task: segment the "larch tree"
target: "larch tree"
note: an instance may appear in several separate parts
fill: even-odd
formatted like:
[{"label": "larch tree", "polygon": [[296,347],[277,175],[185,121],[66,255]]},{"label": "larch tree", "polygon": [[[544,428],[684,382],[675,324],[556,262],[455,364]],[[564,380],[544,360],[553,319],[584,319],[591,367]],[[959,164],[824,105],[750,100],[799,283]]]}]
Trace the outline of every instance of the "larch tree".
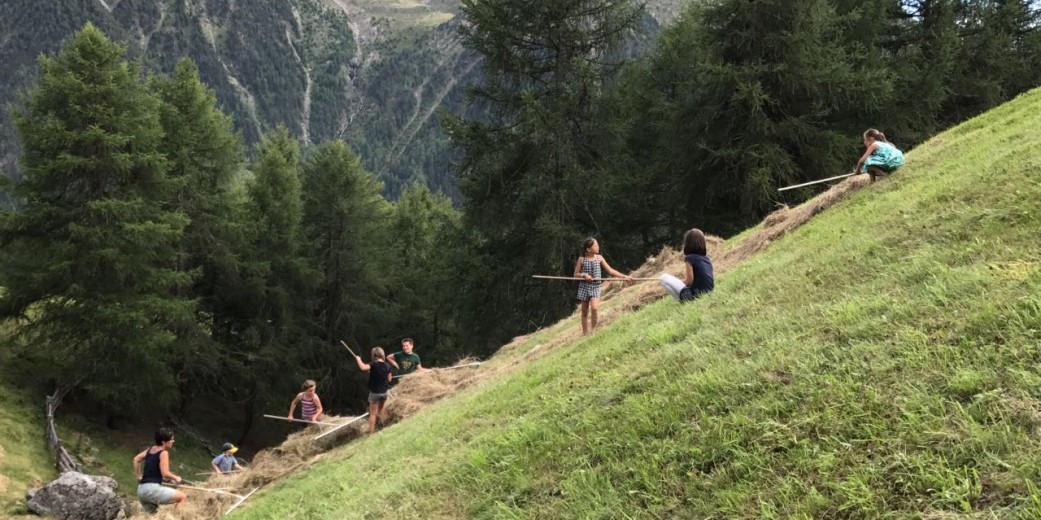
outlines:
[{"label": "larch tree", "polygon": [[25,321],[17,330],[31,347],[27,354],[36,357],[41,376],[59,385],[78,384],[96,401],[123,412],[144,405],[169,404],[176,399],[177,386],[170,366],[179,346],[172,331],[173,324],[190,319],[194,303],[173,293],[175,288],[191,284],[191,274],[176,270],[176,250],[189,219],[166,204],[173,188],[167,175],[168,163],[159,149],[163,133],[158,117],[159,103],[142,84],[139,68],[127,62],[122,48],[89,23],[72,37],[55,57],[40,57],[40,78],[26,93],[13,114],[22,145],[21,167],[24,176],[14,189],[25,210],[6,216],[0,231],[0,249],[2,253],[0,314]]},{"label": "larch tree", "polygon": [[241,347],[237,353],[243,365],[245,380],[238,384],[246,389],[244,422],[241,437],[245,437],[252,426],[256,406],[265,404],[275,395],[292,390],[298,383],[297,366],[287,363],[306,330],[306,296],[316,282],[316,275],[305,259],[299,145],[281,125],[262,138],[257,148],[257,158],[252,167],[253,178],[248,187],[247,215],[249,244],[246,249],[246,261],[241,292],[245,306],[242,310],[251,319],[241,334]]},{"label": "larch tree", "polygon": [[358,375],[353,363],[339,343],[342,338],[356,345],[369,345],[394,322],[396,303],[387,289],[387,277],[400,274],[387,251],[386,225],[390,214],[390,205],[381,195],[382,184],[363,165],[359,157],[342,141],[328,141],[316,147],[303,163],[303,231],[309,265],[319,276],[309,299],[308,317],[313,329],[309,336],[317,339],[306,348],[299,348],[295,356],[299,364],[326,377],[341,395],[357,392],[361,385],[347,377]]},{"label": "larch tree", "polygon": [[190,221],[177,247],[177,270],[194,275],[193,284],[176,287],[176,295],[198,302],[194,319],[178,326],[179,340],[184,346],[178,368],[183,405],[196,393],[221,389],[220,376],[231,366],[224,343],[233,348],[243,323],[242,303],[236,298],[241,282],[240,256],[245,246],[243,204],[240,175],[244,170],[245,156],[240,137],[234,132],[231,118],[218,109],[215,93],[201,82],[195,63],[185,57],[176,66],[172,75],[152,78],[149,85],[161,100],[159,115],[164,134],[159,147],[169,161],[169,176],[172,182],[168,205],[170,209],[186,215]]},{"label": "larch tree", "polygon": [[487,273],[469,273],[486,277],[482,292],[472,296],[482,301],[482,316],[471,317],[475,327],[512,332],[556,320],[568,306],[570,289],[562,285],[530,284],[531,272],[562,272],[572,264],[581,237],[598,231],[594,201],[601,196],[600,183],[595,174],[598,157],[589,137],[593,108],[608,75],[615,70],[610,51],[640,22],[642,7],[628,0],[464,0],[462,10],[467,22],[460,27],[464,44],[483,57],[484,82],[470,91],[473,101],[489,108],[491,118],[479,120],[448,120],[448,133],[465,154],[457,175],[467,220],[483,237],[480,262],[487,265]]}]

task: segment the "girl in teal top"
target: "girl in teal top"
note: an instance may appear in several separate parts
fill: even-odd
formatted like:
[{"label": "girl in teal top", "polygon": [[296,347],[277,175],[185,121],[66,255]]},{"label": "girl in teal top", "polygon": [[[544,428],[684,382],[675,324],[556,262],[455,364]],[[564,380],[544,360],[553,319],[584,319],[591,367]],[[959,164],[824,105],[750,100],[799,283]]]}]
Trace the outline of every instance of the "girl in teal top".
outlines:
[{"label": "girl in teal top", "polygon": [[871,182],[875,181],[876,176],[889,174],[904,164],[904,160],[902,152],[886,140],[883,133],[875,129],[870,129],[865,132],[863,137],[866,150],[858,162],[856,171],[870,174]]}]

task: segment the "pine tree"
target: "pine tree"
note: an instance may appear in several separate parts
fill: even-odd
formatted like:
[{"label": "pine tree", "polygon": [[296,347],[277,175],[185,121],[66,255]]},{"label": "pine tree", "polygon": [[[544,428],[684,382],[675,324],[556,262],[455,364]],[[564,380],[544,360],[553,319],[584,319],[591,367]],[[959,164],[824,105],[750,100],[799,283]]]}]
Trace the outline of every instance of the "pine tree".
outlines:
[{"label": "pine tree", "polygon": [[163,134],[157,115],[159,104],[139,80],[139,67],[126,63],[122,49],[89,23],[53,57],[40,58],[40,76],[14,115],[23,150],[21,165],[24,176],[14,190],[24,203],[24,211],[4,218],[0,236],[2,254],[0,315],[21,318],[26,324],[18,329],[32,348],[28,353],[39,358],[40,377],[62,384],[79,383],[98,401],[124,411],[137,405],[170,403],[176,396],[176,383],[169,364],[177,347],[170,324],[190,319],[192,302],[172,294],[172,288],[190,283],[189,275],[175,270],[175,251],[188,219],[166,206],[171,187],[166,174],[168,164],[158,148]]},{"label": "pine tree", "polygon": [[889,67],[895,72],[894,101],[888,112],[893,125],[872,124],[883,129],[886,134],[903,146],[922,141],[944,127],[944,107],[952,97],[951,85],[961,42],[957,28],[957,0],[902,0],[900,14],[902,31],[900,37],[891,45],[893,58]]},{"label": "pine tree", "polygon": [[593,107],[613,66],[605,57],[640,19],[641,9],[627,0],[464,0],[462,10],[468,22],[461,27],[464,44],[483,56],[485,82],[471,91],[476,102],[490,107],[491,121],[449,121],[446,128],[456,144],[466,153],[458,175],[468,223],[480,231],[485,241],[483,255],[492,270],[482,284],[482,294],[474,295],[495,318],[475,317],[473,326],[509,333],[557,318],[569,305],[570,289],[559,285],[531,284],[528,275],[533,272],[560,272],[572,263],[581,236],[597,231],[595,212],[589,204],[601,195],[593,167],[598,159],[589,138]]},{"label": "pine tree", "polygon": [[699,18],[696,90],[691,105],[679,108],[680,122],[674,134],[692,144],[685,150],[677,149],[678,160],[699,172],[681,192],[691,204],[715,204],[720,213],[728,211],[734,220],[754,220],[772,206],[777,187],[796,181],[826,177],[847,171],[858,131],[851,114],[875,111],[890,99],[893,78],[880,66],[872,68],[853,58],[845,43],[841,20],[828,0],[765,1],[723,0],[694,15]]},{"label": "pine tree", "polygon": [[304,226],[311,263],[321,274],[316,308],[324,342],[334,345],[339,337],[367,343],[374,340],[380,323],[388,323],[394,316],[386,310],[392,303],[386,290],[384,277],[388,270],[386,223],[390,215],[390,205],[380,194],[382,186],[373,174],[365,170],[359,157],[342,141],[331,141],[319,145],[310,155],[303,165]]},{"label": "pine tree", "polygon": [[303,210],[302,206],[299,145],[281,125],[260,140],[253,169],[254,177],[248,188],[249,197],[247,211],[249,245],[247,249],[243,283],[238,299],[248,305],[241,310],[250,317],[250,323],[242,332],[240,353],[245,380],[234,384],[247,389],[245,421],[240,437],[245,437],[251,429],[256,407],[265,404],[298,386],[298,366],[287,362],[299,343],[310,341],[306,337],[306,296],[316,282],[316,274],[308,268],[304,255]]},{"label": "pine tree", "polygon": [[395,301],[400,308],[399,327],[424,347],[424,360],[438,357],[447,362],[454,361],[452,354],[462,354],[459,348],[482,346],[466,343],[469,334],[460,335],[456,323],[460,301],[469,298],[458,289],[461,266],[455,263],[459,255],[457,238],[461,224],[461,214],[451,206],[450,200],[442,194],[434,194],[424,185],[417,182],[407,187],[395,204],[390,222],[390,249],[392,253],[394,272],[388,282]]},{"label": "pine tree", "polygon": [[309,300],[309,316],[316,340],[296,350],[296,363],[318,374],[327,374],[326,391],[337,395],[361,398],[364,386],[357,378],[358,372],[338,341],[344,339],[354,345],[373,345],[382,332],[390,329],[396,317],[397,295],[388,292],[387,277],[402,275],[398,262],[388,256],[386,226],[391,207],[380,194],[382,186],[372,173],[366,171],[359,157],[342,141],[329,141],[321,144],[310,153],[303,166],[303,225],[309,266],[318,273],[318,283]]},{"label": "pine tree", "polygon": [[941,112],[944,123],[955,124],[1001,103],[1020,93],[1041,83],[1041,71],[1032,65],[1039,63],[1039,48],[1032,45],[1031,36],[1041,24],[1041,6],[1029,0],[967,0],[962,2],[958,24],[961,40],[951,79],[951,96]]},{"label": "pine tree", "polygon": [[179,341],[184,345],[178,371],[181,376],[182,396],[188,400],[193,392],[219,388],[222,360],[228,357],[220,342],[235,344],[234,331],[241,326],[240,302],[234,301],[240,284],[240,255],[244,249],[242,198],[237,175],[244,169],[244,154],[240,137],[234,133],[231,119],[217,108],[215,93],[201,82],[195,63],[186,57],[177,64],[172,77],[154,77],[149,85],[162,101],[159,113],[164,135],[159,148],[170,161],[169,175],[173,183],[169,206],[191,219],[178,246],[177,267],[181,272],[198,274],[194,284],[177,288],[177,294],[198,302],[195,319],[178,327]]}]

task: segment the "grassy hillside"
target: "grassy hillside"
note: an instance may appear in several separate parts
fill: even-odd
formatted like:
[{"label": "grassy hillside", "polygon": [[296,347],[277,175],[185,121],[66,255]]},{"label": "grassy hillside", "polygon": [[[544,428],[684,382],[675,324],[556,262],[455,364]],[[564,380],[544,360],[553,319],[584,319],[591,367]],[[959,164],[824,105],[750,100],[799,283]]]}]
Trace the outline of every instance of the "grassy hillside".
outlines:
[{"label": "grassy hillside", "polygon": [[[32,369],[16,358],[14,346],[8,344],[7,330],[0,325],[0,518],[30,517],[25,505],[25,494],[27,489],[45,484],[57,477],[52,452],[48,449],[45,437],[44,399],[47,391],[43,382],[31,378]],[[132,493],[136,486],[131,461],[134,454],[150,444],[153,425],[144,420],[136,424],[128,424],[117,430],[105,428],[75,413],[73,405],[67,404],[58,411],[58,433],[67,448],[84,464],[86,473],[116,477],[120,491]],[[195,473],[209,468],[210,457],[207,451],[187,436],[181,436],[175,449],[176,459],[172,469],[187,478],[196,478]]]},{"label": "grassy hillside", "polygon": [[39,485],[56,477],[55,471],[49,462],[51,458],[43,438],[44,424],[42,398],[39,403],[31,403],[18,391],[0,384],[0,517],[25,511],[24,498],[27,487]]},{"label": "grassy hillside", "polygon": [[866,187],[717,279],[717,292],[685,307],[663,299],[617,319],[593,336],[553,349],[558,333],[574,334],[574,319],[514,343],[483,369],[503,373],[430,407],[413,418],[346,447],[296,475],[265,489],[233,515],[237,518],[1030,518],[1041,516],[1041,495],[1034,484],[1041,476],[1041,245],[1036,237],[1041,224],[1041,135],[1041,91],[1035,91],[935,138],[908,154],[908,164],[897,176]]}]

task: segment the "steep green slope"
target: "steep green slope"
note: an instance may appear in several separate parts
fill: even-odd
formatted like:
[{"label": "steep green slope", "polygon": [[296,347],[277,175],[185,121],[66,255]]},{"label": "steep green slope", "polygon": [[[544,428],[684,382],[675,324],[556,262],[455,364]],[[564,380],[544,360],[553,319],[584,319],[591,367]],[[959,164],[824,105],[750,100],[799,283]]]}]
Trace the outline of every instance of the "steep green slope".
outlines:
[{"label": "steep green slope", "polygon": [[55,471],[49,463],[52,459],[46,448],[43,436],[44,426],[42,403],[31,403],[17,391],[0,385],[0,516],[25,511],[24,502],[25,491],[28,487],[37,486],[55,477]]},{"label": "steep green slope", "polygon": [[[1034,483],[1041,477],[1041,344],[1041,180],[1036,173],[1041,167],[1041,90],[1035,90],[1000,108],[942,134],[908,154],[908,165],[892,178],[866,188],[773,244],[768,250],[718,279],[716,293],[685,307],[663,299],[582,340],[431,407],[413,418],[339,450],[330,458],[261,492],[235,518],[780,518],[1035,518],[1041,515],[1041,497]],[[501,367],[548,341],[552,328],[501,354]]]}]

